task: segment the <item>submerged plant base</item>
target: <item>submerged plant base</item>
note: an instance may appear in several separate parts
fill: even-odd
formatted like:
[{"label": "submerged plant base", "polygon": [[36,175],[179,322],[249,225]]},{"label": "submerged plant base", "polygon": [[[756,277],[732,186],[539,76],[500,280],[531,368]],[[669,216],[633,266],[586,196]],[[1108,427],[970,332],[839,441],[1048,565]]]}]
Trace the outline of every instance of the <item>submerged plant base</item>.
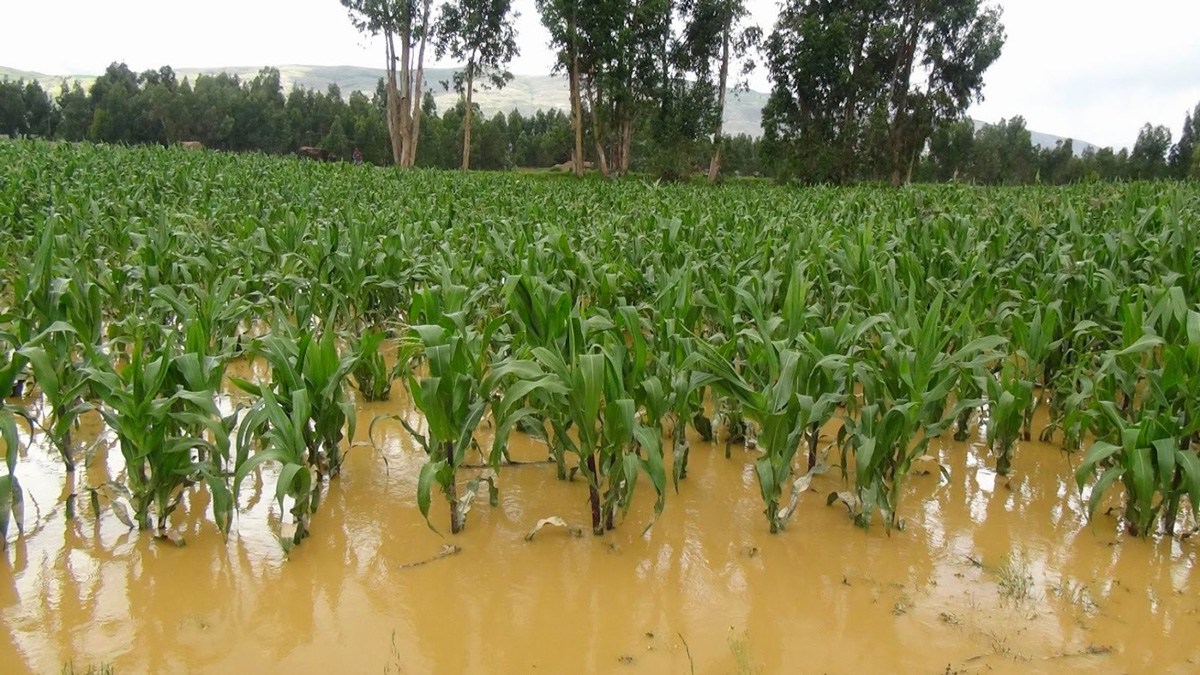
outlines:
[{"label": "submerged plant base", "polygon": [[[470,526],[452,540],[458,552],[445,555],[448,533],[432,533],[413,505],[415,481],[425,456],[398,423],[382,422],[374,432],[388,469],[375,453],[348,453],[340,480],[329,486],[307,541],[284,556],[271,521],[282,517],[272,499],[276,471],[264,470],[261,485],[247,479],[240,500],[244,507],[227,542],[211,521],[203,485],[186,496],[171,521],[189,545],[180,551],[128,530],[105,509],[98,523],[85,506],[70,523],[59,514],[27,522],[27,537],[10,552],[12,592],[0,603],[10,637],[0,642],[0,663],[11,672],[57,672],[65,662],[113,664],[116,672],[381,671],[388,663],[410,672],[580,672],[595,664],[637,672],[690,672],[689,656],[678,636],[685,634],[696,672],[792,672],[799,662],[815,672],[859,672],[1028,671],[1170,671],[1200,657],[1200,626],[1185,619],[1199,590],[1191,570],[1195,539],[1144,543],[1124,540],[1115,516],[1098,516],[1094,526],[1082,526],[1081,505],[1056,497],[1073,486],[1057,447],[1024,443],[1015,459],[1011,492],[995,480],[988,447],[934,440],[928,451],[949,473],[910,474],[900,503],[906,531],[855,530],[842,507],[825,508],[825,495],[853,497],[837,471],[812,477],[812,489],[801,494],[787,532],[769,535],[748,455],[725,461],[722,445],[692,440],[690,476],[646,536],[633,524],[650,520],[653,494],[637,494],[626,523],[600,538],[575,536],[591,515],[584,483],[557,481],[553,463],[500,469],[504,489],[495,508],[476,501]],[[63,467],[53,455],[31,451],[21,470],[26,490],[46,508],[62,495]],[[544,460],[545,446],[518,435],[509,450],[516,461]],[[92,482],[120,466],[102,449],[94,462]],[[404,401],[361,406],[360,426]],[[460,607],[453,632],[432,620],[448,607]],[[563,605],[589,608],[587,622],[564,621]],[[437,499],[430,515],[439,525],[448,519],[446,501]],[[1022,564],[1018,575],[997,572],[1014,554]],[[557,520],[526,542],[533,527],[553,515]],[[813,583],[795,584],[798,560]],[[460,467],[465,482],[485,470]],[[72,560],[71,568],[36,561]]]}]

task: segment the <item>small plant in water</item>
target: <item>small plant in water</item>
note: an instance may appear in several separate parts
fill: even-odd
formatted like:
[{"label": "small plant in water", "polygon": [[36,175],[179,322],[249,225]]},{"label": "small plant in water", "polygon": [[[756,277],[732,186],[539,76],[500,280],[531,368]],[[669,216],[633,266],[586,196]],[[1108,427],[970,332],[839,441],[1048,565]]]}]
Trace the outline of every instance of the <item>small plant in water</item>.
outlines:
[{"label": "small plant in water", "polygon": [[733,656],[737,675],[756,675],[759,671],[753,664],[751,652],[749,645],[749,636],[745,630],[738,634],[731,634],[728,639],[730,650]]},{"label": "small plant in water", "polygon": [[61,672],[64,675],[112,675],[116,672],[114,666],[105,663],[89,665],[85,670],[77,669],[74,663],[68,663],[63,665]]},{"label": "small plant in water", "polygon": [[1013,553],[996,571],[998,590],[1002,598],[1017,604],[1033,600],[1035,584],[1030,568],[1029,563]]}]

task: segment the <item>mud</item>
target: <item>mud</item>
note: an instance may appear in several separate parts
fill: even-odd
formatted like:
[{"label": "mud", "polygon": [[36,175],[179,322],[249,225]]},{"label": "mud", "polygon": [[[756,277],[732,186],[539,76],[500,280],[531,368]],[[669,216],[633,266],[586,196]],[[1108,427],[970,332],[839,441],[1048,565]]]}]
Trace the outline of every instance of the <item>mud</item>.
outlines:
[{"label": "mud", "polygon": [[[826,495],[846,486],[836,469],[815,478],[787,531],[769,535],[752,469],[753,452],[694,442],[687,477],[651,531],[652,499],[646,482],[626,521],[602,538],[552,526],[525,537],[540,519],[559,515],[569,526],[590,532],[586,486],[555,480],[553,464],[537,464],[501,469],[499,506],[490,507],[483,487],[460,536],[449,536],[446,503],[435,501],[432,531],[416,511],[415,482],[424,456],[397,422],[376,424],[374,448],[365,438],[375,416],[409,410],[398,385],[389,402],[360,405],[357,441],[312,522],[312,536],[286,558],[276,539],[279,514],[271,469],[244,485],[232,534],[226,542],[211,522],[206,491],[194,488],[172,520],[183,547],[126,529],[109,511],[96,519],[83,489],[120,476],[120,455],[102,436],[88,468],[77,475],[75,518],[66,519],[64,475],[59,459],[35,442],[17,468],[27,490],[26,537],[11,536],[0,569],[0,672],[56,673],[110,664],[117,673],[376,672],[716,673],[860,672],[1193,672],[1200,667],[1200,596],[1194,584],[1197,540],[1127,538],[1107,513],[1088,526],[1070,474],[1079,458],[1038,442],[1019,444],[1011,478],[997,477],[983,441],[933,440],[929,452],[949,470],[948,482],[931,460],[916,468],[901,503],[904,531],[857,530],[841,505],[826,506]],[[514,443],[514,460],[544,460],[545,447],[523,438]],[[99,420],[87,418],[80,436],[97,439]]]}]

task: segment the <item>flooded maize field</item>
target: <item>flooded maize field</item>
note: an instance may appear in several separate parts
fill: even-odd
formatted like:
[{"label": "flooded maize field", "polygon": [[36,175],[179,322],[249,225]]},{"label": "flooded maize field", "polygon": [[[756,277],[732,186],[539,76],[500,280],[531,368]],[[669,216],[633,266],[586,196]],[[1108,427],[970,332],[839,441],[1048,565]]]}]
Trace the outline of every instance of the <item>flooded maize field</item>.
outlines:
[{"label": "flooded maize field", "polygon": [[712,188],[641,181],[565,181],[510,174],[375,171],[249,155],[13,141],[0,150],[0,389],[0,515],[0,673],[927,673],[1200,672],[1200,595],[1194,585],[1200,469],[1200,193],[1195,184],[1142,183],[989,189],[964,185],[827,188],[738,183]]},{"label": "flooded maize field", "polygon": [[[787,531],[771,536],[762,518],[750,451],[738,446],[727,460],[722,447],[694,440],[689,474],[649,532],[650,499],[635,501],[626,525],[598,538],[588,532],[587,491],[579,482],[557,481],[543,445],[520,435],[513,438],[512,459],[531,463],[501,468],[499,503],[492,508],[483,489],[462,535],[431,531],[414,506],[415,481],[425,455],[396,421],[375,424],[373,449],[365,432],[379,415],[401,412],[419,422],[401,390],[385,403],[358,404],[358,440],[340,477],[331,482],[306,544],[285,557],[275,533],[280,515],[270,469],[243,486],[232,533],[226,542],[212,523],[204,489],[192,491],[176,516],[175,543],[130,530],[107,512],[97,520],[81,496],[75,519],[66,519],[62,463],[35,444],[21,458],[27,494],[27,532],[7,551],[0,601],[5,636],[0,643],[0,671],[50,673],[110,665],[116,673],[393,672],[781,673],[786,672],[1194,672],[1200,662],[1200,598],[1193,579],[1197,545],[1192,539],[1128,538],[1107,514],[1088,527],[1071,472],[1078,458],[1038,441],[1019,445],[1012,478],[996,476],[985,443],[935,440],[907,483],[903,531],[855,529],[842,504],[826,505],[827,494],[847,488],[836,467],[815,477]],[[89,468],[78,471],[76,490],[110,481],[122,470],[119,456],[101,436]],[[559,515],[573,530],[549,525],[528,541],[525,537],[540,519]],[[432,522],[445,523],[446,503],[435,500]],[[100,420],[88,416],[81,433],[96,436]]]}]

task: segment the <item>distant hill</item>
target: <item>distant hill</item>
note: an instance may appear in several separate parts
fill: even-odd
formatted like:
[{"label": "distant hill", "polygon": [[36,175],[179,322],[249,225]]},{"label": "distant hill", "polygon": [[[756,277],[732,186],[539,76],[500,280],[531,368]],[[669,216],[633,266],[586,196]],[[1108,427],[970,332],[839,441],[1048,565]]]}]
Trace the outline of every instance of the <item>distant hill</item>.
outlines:
[{"label": "distant hill", "polygon": [[[499,111],[519,110],[524,115],[541,109],[558,108],[565,111],[570,110],[566,78],[547,75],[517,75],[504,89],[478,91],[473,98],[487,116]],[[285,92],[296,85],[325,92],[330,84],[336,84],[344,97],[357,90],[372,95],[380,78],[386,76],[383,69],[348,66],[279,65],[278,69]],[[725,131],[733,136],[742,133],[757,136],[761,135],[761,111],[768,99],[768,94],[756,91],[730,92],[726,102]],[[455,105],[458,95],[451,90],[454,69],[432,68],[425,71],[426,88],[432,90],[438,109],[443,111]],[[63,81],[78,81],[87,89],[96,75],[49,75],[0,67],[0,78],[37,80],[57,93]],[[252,79],[263,66],[184,68],[176,69],[177,76],[193,78],[200,74],[210,75],[223,72],[245,79]],[[1031,130],[1032,141],[1037,146],[1052,148],[1065,138]],[[1075,140],[1073,150],[1077,156],[1093,144]],[[975,119],[976,128],[985,123]]]},{"label": "distant hill", "polygon": [[[488,117],[498,111],[518,110],[524,115],[542,109],[556,108],[569,111],[569,94],[566,78],[547,75],[517,75],[503,89],[477,91],[473,98]],[[295,85],[323,91],[335,83],[344,96],[358,90],[370,94],[376,90],[379,79],[385,77],[385,70],[351,66],[277,65],[285,91]],[[728,133],[735,135],[741,133],[757,136],[761,134],[761,111],[769,95],[759,92],[731,92],[727,105],[725,125]],[[452,89],[454,68],[432,68],[425,71],[426,88],[432,91],[439,110],[445,110],[455,105],[459,96]],[[243,79],[253,78],[262,67],[198,68],[181,68],[176,71],[180,77],[223,72],[236,75]]]},{"label": "distant hill", "polygon": [[[1099,146],[1083,141],[1030,130],[1031,140],[1034,146],[1049,149],[1054,149],[1058,143],[1068,140],[1072,140],[1072,151],[1075,156],[1081,156],[1087,149],[1100,150]],[[974,119],[972,120],[977,130],[990,123]]]},{"label": "distant hill", "polygon": [[85,89],[90,87],[91,83],[96,79],[96,75],[49,75],[41,73],[26,71],[0,66],[0,79],[21,80],[29,81],[36,80],[41,84],[43,88],[49,91],[52,96],[56,96],[63,82],[71,83],[78,80]]}]

